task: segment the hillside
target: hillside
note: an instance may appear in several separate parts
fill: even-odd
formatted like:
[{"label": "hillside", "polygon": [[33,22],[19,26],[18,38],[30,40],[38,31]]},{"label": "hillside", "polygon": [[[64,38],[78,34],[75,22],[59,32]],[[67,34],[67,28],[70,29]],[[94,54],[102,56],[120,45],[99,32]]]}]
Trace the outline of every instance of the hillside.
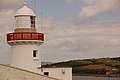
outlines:
[{"label": "hillside", "polygon": [[99,65],[89,65],[80,67],[81,68],[94,69],[103,69],[103,68],[107,70],[112,70],[113,67],[109,66]]},{"label": "hillside", "polygon": [[53,67],[51,66],[61,67],[68,66],[73,68],[73,74],[99,74],[112,75],[110,74],[114,75],[112,74],[119,75],[120,75],[120,57],[117,57],[113,58],[105,58],[91,59],[77,60],[72,60],[64,62],[62,62],[51,64],[44,65],[41,67]]}]

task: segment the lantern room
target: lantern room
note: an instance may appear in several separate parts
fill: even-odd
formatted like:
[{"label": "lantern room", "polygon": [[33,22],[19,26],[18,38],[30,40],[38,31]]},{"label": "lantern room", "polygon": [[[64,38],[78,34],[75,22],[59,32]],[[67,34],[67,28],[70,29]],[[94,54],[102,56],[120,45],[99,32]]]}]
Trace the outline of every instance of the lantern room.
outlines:
[{"label": "lantern room", "polygon": [[18,28],[33,28],[34,30],[35,26],[35,17],[36,17],[33,11],[26,6],[26,3],[24,3],[24,6],[16,12],[15,17],[15,27]]}]

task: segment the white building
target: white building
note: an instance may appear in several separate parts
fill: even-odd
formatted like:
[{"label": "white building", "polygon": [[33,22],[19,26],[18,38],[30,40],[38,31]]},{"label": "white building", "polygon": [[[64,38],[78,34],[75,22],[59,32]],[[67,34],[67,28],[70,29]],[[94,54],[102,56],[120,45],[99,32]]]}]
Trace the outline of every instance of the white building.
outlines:
[{"label": "white building", "polygon": [[34,72],[45,75],[55,78],[57,78],[61,80],[72,80],[72,68],[41,68],[40,50],[40,46],[44,41],[44,34],[39,32],[38,33],[35,27],[35,17],[36,17],[33,11],[26,6],[26,4],[24,4],[24,6],[16,12],[15,19],[15,27],[14,32],[10,33],[7,34],[7,41],[10,46],[11,44],[11,62],[10,64],[11,66],[26,70]]},{"label": "white building", "polygon": [[68,67],[52,67],[48,68],[41,68],[41,71],[43,75],[49,76],[57,79],[64,80],[72,80],[72,68]]}]

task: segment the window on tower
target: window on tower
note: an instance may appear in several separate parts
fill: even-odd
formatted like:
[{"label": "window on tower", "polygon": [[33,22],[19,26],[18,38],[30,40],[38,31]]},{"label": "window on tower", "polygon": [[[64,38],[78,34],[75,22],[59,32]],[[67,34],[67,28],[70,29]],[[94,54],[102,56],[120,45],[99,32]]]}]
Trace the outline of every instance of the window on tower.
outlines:
[{"label": "window on tower", "polygon": [[31,28],[35,28],[35,16],[30,16],[31,22]]},{"label": "window on tower", "polygon": [[37,50],[33,50],[33,56],[34,58],[37,57]]},{"label": "window on tower", "polygon": [[33,50],[33,52],[32,56],[34,61],[39,61],[38,54],[38,50]]}]

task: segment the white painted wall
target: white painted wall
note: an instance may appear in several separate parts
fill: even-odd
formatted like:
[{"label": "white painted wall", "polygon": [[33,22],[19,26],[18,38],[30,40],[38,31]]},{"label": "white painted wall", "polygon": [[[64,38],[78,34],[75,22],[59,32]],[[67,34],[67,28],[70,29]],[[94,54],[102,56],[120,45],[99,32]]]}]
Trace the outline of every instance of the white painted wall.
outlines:
[{"label": "white painted wall", "polygon": [[41,72],[43,70],[42,74],[44,75],[44,72],[49,72],[49,76],[55,78],[62,80],[72,80],[72,68],[40,68],[42,69]]},{"label": "white painted wall", "polygon": [[[17,44],[19,45],[11,45],[11,52],[12,50],[11,55],[11,66],[16,67],[27,70],[31,71],[36,72],[38,71],[37,67],[39,66],[40,67],[41,66],[40,51],[40,45],[30,44],[21,44],[23,45]],[[33,50],[38,50],[37,54],[39,55],[35,58],[33,56]]]}]

